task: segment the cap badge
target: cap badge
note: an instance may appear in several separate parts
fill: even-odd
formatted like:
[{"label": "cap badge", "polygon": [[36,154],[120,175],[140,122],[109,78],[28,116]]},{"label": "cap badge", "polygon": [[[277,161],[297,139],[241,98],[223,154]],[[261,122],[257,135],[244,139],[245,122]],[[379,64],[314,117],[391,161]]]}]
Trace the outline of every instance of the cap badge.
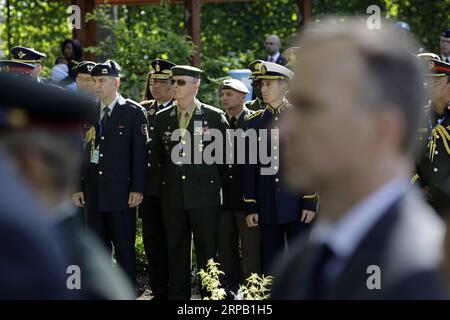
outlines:
[{"label": "cap badge", "polygon": [[18,54],[19,58],[21,58],[21,59],[27,55],[22,51],[19,51]]},{"label": "cap badge", "polygon": [[432,70],[434,67],[434,62],[430,60],[428,62],[428,69]]},{"label": "cap badge", "polygon": [[108,74],[108,72],[107,68],[102,68],[102,74]]}]

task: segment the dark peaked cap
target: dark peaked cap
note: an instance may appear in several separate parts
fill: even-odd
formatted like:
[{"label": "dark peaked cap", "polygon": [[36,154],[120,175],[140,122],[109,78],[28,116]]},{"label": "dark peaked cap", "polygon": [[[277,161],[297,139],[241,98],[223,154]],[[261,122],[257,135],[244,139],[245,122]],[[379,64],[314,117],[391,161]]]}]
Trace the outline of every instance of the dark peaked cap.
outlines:
[{"label": "dark peaked cap", "polygon": [[120,65],[116,62],[112,60],[108,60],[103,63],[96,64],[91,71],[91,76],[108,76],[119,77],[121,69]]},{"label": "dark peaked cap", "polygon": [[30,78],[19,77],[5,73],[0,73],[0,129],[5,127],[20,128],[34,127],[51,128],[74,128],[74,126],[85,121],[95,122],[98,116],[98,111],[95,101],[78,93],[63,89],[56,86],[39,83]]}]

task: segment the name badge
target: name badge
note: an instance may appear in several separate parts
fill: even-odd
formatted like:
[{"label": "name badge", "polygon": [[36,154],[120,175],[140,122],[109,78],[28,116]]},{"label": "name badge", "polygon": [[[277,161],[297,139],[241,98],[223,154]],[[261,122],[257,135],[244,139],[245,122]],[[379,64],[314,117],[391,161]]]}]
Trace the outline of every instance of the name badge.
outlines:
[{"label": "name badge", "polygon": [[99,162],[99,149],[97,148],[92,152],[90,162],[94,164],[98,164]]}]

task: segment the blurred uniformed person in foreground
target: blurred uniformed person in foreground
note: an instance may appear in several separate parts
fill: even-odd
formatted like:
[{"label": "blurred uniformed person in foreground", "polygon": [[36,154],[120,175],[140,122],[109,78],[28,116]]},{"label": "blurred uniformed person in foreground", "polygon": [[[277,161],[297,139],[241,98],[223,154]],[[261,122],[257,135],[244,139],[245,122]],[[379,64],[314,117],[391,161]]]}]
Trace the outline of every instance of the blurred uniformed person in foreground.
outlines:
[{"label": "blurred uniformed person in foreground", "polygon": [[97,64],[90,72],[95,81],[96,95],[100,101],[98,112],[97,122],[91,123],[91,128],[86,132],[84,140],[84,165],[81,180],[81,190],[73,195],[73,200],[78,207],[85,207],[88,225],[106,245],[111,251],[111,242],[114,247],[114,252],[118,262],[126,272],[131,283],[135,284],[135,255],[136,209],[142,201],[145,188],[145,173],[147,162],[146,144],[148,140],[146,112],[139,104],[131,100],[123,98],[118,92],[120,84],[120,66],[110,59],[104,63]]},{"label": "blurred uniformed person in foreground", "polygon": [[[161,163],[163,172],[161,194],[163,215],[168,249],[169,273],[169,299],[190,299],[191,293],[191,240],[193,235],[197,260],[198,269],[205,268],[208,259],[216,257],[217,252],[218,230],[221,203],[220,194],[222,179],[226,169],[225,159],[209,164],[204,161],[205,150],[215,139],[210,132],[211,128],[220,130],[222,140],[225,140],[228,124],[222,111],[199,101],[196,97],[200,84],[201,70],[195,67],[178,65],[171,69],[172,73],[171,83],[173,87],[175,103],[171,106],[159,111],[156,115],[151,138],[151,157],[155,163]],[[199,163],[194,163],[196,157],[200,158]]]},{"label": "blurred uniformed person in foreground", "polygon": [[[139,208],[139,215],[142,220],[142,234],[144,246],[148,262],[148,274],[150,287],[153,293],[154,299],[168,299],[168,287],[169,277],[168,273],[167,250],[161,206],[161,181],[162,171],[161,164],[149,161],[147,169],[147,186],[145,190],[143,201]],[[176,65],[169,61],[161,59],[156,59],[152,61],[152,70],[149,75],[148,84],[151,95],[154,99],[142,101],[141,105],[145,108],[149,125],[149,132],[154,131],[154,125],[156,112],[172,105],[174,101],[173,96],[173,89],[170,82],[171,68]],[[150,156],[150,160],[155,158]]]},{"label": "blurred uniformed person in foreground", "polygon": [[255,111],[266,108],[264,103],[263,103],[261,94],[260,81],[258,77],[260,73],[260,68],[261,64],[265,61],[260,60],[256,60],[247,65],[251,72],[250,79],[251,80],[252,80],[251,84],[253,89],[253,98],[255,99],[246,102],[245,105],[249,110]]},{"label": "blurred uniformed person in foreground", "polygon": [[[314,219],[317,209],[317,195],[292,192],[287,188],[281,176],[282,161],[277,154],[287,146],[279,144],[278,126],[281,116],[291,107],[285,98],[289,80],[293,78],[294,74],[286,68],[274,63],[264,62],[260,67],[261,94],[267,108],[247,117],[247,130],[257,130],[258,144],[266,144],[269,155],[275,164],[270,174],[262,174],[261,167],[268,169],[270,164],[263,164],[259,156],[256,164],[246,163],[244,171],[244,201],[246,205],[246,220],[249,227],[260,226],[261,238],[262,272],[270,275],[274,258],[285,249],[285,238],[290,246],[293,240],[304,230],[308,229],[308,225]],[[248,141],[247,154],[261,149],[263,145],[251,146],[252,141]],[[261,137],[260,129],[267,130],[267,139]],[[276,132],[271,132],[272,128]]]},{"label": "blurred uniformed person in foreground", "polygon": [[442,221],[423,199],[419,191],[410,184],[417,148],[417,132],[423,121],[422,107],[426,94],[423,85],[425,78],[421,62],[409,52],[417,52],[417,47],[408,35],[383,21],[383,29],[369,30],[362,18],[336,24],[327,20],[302,34],[299,44],[302,49],[301,57],[294,68],[296,76],[291,86],[289,100],[293,105],[292,111],[286,114],[280,125],[281,137],[289,142],[289,148],[285,154],[286,178],[290,185],[298,190],[309,186],[320,193],[320,213],[308,239],[298,239],[292,256],[279,267],[271,293],[273,299],[425,299],[442,298],[442,283],[437,270],[442,261],[444,226]]},{"label": "blurred uniformed person in foreground", "polygon": [[13,61],[21,62],[31,64],[35,67],[31,74],[33,78],[40,82],[41,82],[40,75],[42,69],[41,59],[46,58],[46,55],[34,49],[21,46],[16,46],[10,49],[10,53]]},{"label": "blurred uniformed person in foreground", "polygon": [[[7,232],[16,232],[17,241],[7,241],[8,245],[18,243],[26,249],[10,248],[12,255],[3,257],[21,278],[8,277],[9,273],[3,267],[1,273],[10,284],[10,288],[28,282],[23,279],[32,274],[27,272],[25,263],[36,269],[36,278],[28,281],[34,288],[22,288],[22,292],[11,291],[0,293],[2,297],[14,298],[25,297],[38,299],[49,298],[47,290],[58,280],[60,287],[65,287],[64,292],[51,298],[93,299],[124,299],[132,297],[125,276],[121,276],[119,272],[112,272],[108,266],[108,257],[96,239],[90,236],[75,219],[75,206],[67,199],[76,180],[79,162],[79,128],[82,121],[90,118],[95,112],[95,104],[91,101],[53,86],[40,85],[30,79],[22,82],[20,78],[13,78],[7,83],[3,83],[1,78],[0,96],[5,97],[1,102],[0,117],[0,153],[5,156],[3,164],[11,163],[11,172],[1,174],[2,181],[8,184],[8,191],[2,191],[6,201],[19,197],[15,205],[18,210],[12,210],[18,217],[30,225],[37,235],[41,230],[45,220],[48,224],[46,234],[41,235],[30,244],[24,234],[13,228]],[[67,273],[69,266],[80,267],[78,286],[72,291],[66,283],[74,284],[78,282],[67,280],[72,275],[73,269]],[[22,260],[23,265],[13,265],[15,255],[24,257],[29,250],[35,261]],[[24,196],[25,191],[18,186],[21,179],[34,194]],[[46,275],[39,275],[39,266],[50,262]],[[45,245],[46,239],[54,237],[55,232],[60,233],[53,243]],[[35,200],[34,207],[28,208],[25,217],[20,211]],[[65,265],[59,265],[60,255],[64,255],[66,260]],[[47,289],[40,287],[40,281],[48,281]],[[45,250],[50,257],[39,257],[41,250]],[[54,252],[55,246],[59,250],[59,254]],[[66,274],[62,280],[60,274]],[[2,232],[6,238],[8,233]],[[9,197],[7,192],[13,192]]]},{"label": "blurred uniformed person in foreground", "polygon": [[32,64],[15,61],[9,60],[0,60],[0,72],[7,73],[14,75],[27,76],[31,77],[34,67]]},{"label": "blurred uniformed person in foreground", "polygon": [[425,108],[426,118],[425,126],[419,130],[419,141],[426,144],[417,169],[417,175],[414,177],[420,185],[427,200],[438,213],[450,207],[450,200],[447,195],[450,193],[450,113],[449,109],[450,105],[450,64],[434,59],[425,59],[425,63],[428,70],[428,75],[427,84],[430,88],[431,94],[431,99]]},{"label": "blurred uniformed person in foreground", "polygon": [[[244,134],[245,125],[245,118],[255,113],[244,106],[245,96],[249,92],[245,84],[236,79],[226,79],[221,84],[219,94],[222,107],[226,112],[226,116],[231,130],[235,130],[229,135],[234,139],[233,146],[234,163],[228,166],[228,171],[224,178],[222,189],[223,202],[219,228],[219,259],[222,269],[225,273],[226,278],[229,282],[227,287],[234,292],[238,291],[239,284],[253,273],[260,274],[260,243],[259,228],[249,228],[245,221],[245,214],[243,196],[243,171],[244,163],[238,162],[239,145],[237,140]],[[243,272],[241,273],[240,243],[242,247],[242,266]]]}]

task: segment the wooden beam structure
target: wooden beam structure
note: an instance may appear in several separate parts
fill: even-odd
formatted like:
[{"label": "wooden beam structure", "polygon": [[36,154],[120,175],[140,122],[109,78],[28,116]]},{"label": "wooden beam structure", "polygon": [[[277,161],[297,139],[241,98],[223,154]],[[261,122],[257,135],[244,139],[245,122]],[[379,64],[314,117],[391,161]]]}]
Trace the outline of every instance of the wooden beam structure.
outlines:
[{"label": "wooden beam structure", "polygon": [[312,8],[312,0],[298,0],[298,5],[300,10],[301,18],[299,27],[302,28],[306,26],[309,22],[311,16]]},{"label": "wooden beam structure", "polygon": [[[162,0],[70,0],[73,5],[79,6],[81,10],[82,24],[81,29],[73,29],[73,38],[78,39],[84,47],[92,46],[96,46],[96,28],[94,20],[85,24],[85,17],[86,13],[93,12],[95,6],[103,4],[118,5],[133,5],[160,4]],[[199,66],[201,59],[201,22],[200,3],[218,3],[241,2],[251,2],[255,0],[169,0],[168,4],[184,4],[186,10],[185,17],[185,26],[187,34],[191,39],[195,46],[195,50],[192,61],[193,66]],[[298,0],[298,4],[301,17],[299,28],[306,26],[310,19],[312,7],[311,0]],[[95,60],[95,58],[92,54],[87,53],[85,59]]]},{"label": "wooden beam structure", "polygon": [[[79,40],[84,47],[95,46],[96,44],[96,26],[95,21],[90,21],[86,23],[85,21],[87,13],[92,13],[95,8],[95,0],[71,0],[72,5],[76,5],[80,8],[81,18],[81,29],[73,29],[73,38]],[[85,60],[95,60],[95,55],[87,52],[85,55]]]}]

